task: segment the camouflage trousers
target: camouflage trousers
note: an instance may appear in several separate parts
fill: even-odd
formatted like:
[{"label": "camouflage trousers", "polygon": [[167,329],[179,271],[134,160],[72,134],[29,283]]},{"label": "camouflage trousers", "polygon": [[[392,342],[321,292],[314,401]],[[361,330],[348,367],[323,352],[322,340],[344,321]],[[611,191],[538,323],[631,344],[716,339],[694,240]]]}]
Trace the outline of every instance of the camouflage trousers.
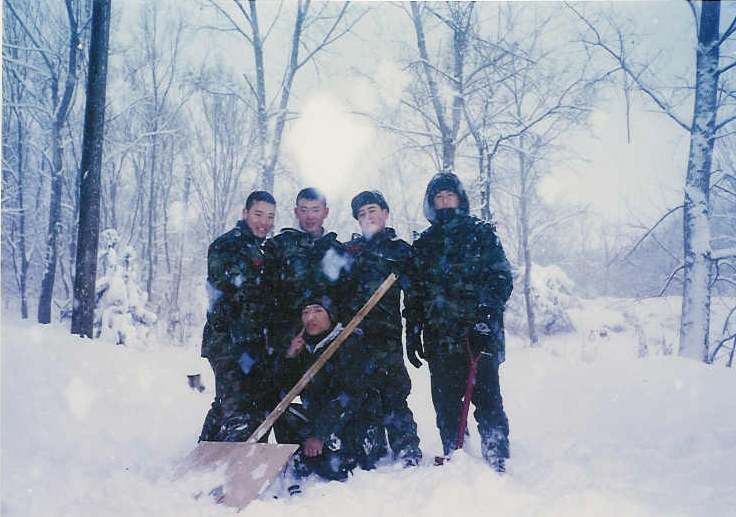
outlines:
[{"label": "camouflage trousers", "polygon": [[[245,374],[237,360],[229,358],[223,359],[213,359],[209,359],[215,375],[216,395],[210,409],[205,418],[199,441],[246,441],[269,414],[273,402],[267,395],[263,388],[267,385],[267,379],[259,378],[255,371]],[[266,442],[268,433],[260,440]]]},{"label": "camouflage trousers", "polygon": [[[428,364],[430,370],[432,399],[436,414],[436,422],[440,435],[445,456],[455,448],[469,371],[469,358],[465,346],[443,346],[429,342],[426,347]],[[478,429],[481,439],[481,447],[484,458],[493,466],[509,457],[509,426],[507,417],[504,411],[499,379],[499,364],[494,356],[483,354],[478,364],[471,401],[475,408],[473,414],[478,424]]]},{"label": "camouflage trousers", "polygon": [[274,426],[278,443],[299,443],[300,447],[290,462],[295,478],[305,477],[313,473],[330,480],[345,480],[356,467],[366,470],[372,470],[380,458],[386,454],[386,446],[384,430],[380,418],[380,411],[374,411],[379,401],[375,401],[363,409],[354,420],[335,432],[323,446],[322,455],[311,457],[304,455],[303,446],[304,442],[309,436],[309,420],[301,404],[291,404],[290,409],[281,416]]},{"label": "camouflage trousers", "polygon": [[[390,446],[395,460],[401,460],[408,464],[417,464],[422,456],[419,446],[419,438],[417,432],[417,426],[412,412],[407,403],[407,398],[411,390],[411,381],[405,366],[400,342],[395,343],[385,343],[398,349],[398,353],[390,352],[383,361],[386,367],[379,369],[381,378],[378,384],[381,395],[383,411],[383,424],[386,430]],[[373,341],[369,341],[367,346],[375,345]],[[377,346],[387,346],[382,343]]]}]

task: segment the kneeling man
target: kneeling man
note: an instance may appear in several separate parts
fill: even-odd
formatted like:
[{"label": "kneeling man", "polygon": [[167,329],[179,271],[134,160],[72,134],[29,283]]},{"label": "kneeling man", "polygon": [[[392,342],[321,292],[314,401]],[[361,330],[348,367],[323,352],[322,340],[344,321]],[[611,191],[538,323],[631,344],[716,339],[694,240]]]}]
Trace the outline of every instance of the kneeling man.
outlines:
[{"label": "kneeling man", "polygon": [[[306,476],[314,472],[327,479],[343,481],[356,466],[366,470],[374,469],[376,463],[386,452],[380,392],[377,385],[376,366],[369,351],[363,344],[361,331],[357,329],[345,341],[300,394],[302,404],[293,404],[277,423],[279,435],[301,446],[294,459],[294,472],[297,478]],[[311,296],[300,302],[302,330],[291,342],[289,349],[280,361],[280,371],[285,390],[290,389],[338,335],[342,327],[336,321],[337,310],[328,296]]]}]

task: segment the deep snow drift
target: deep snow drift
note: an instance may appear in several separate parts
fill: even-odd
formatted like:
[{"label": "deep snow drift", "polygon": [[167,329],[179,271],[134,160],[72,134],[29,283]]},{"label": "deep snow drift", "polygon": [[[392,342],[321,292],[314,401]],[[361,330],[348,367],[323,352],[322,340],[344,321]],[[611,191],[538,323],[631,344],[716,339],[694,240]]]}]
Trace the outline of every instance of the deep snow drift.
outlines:
[{"label": "deep snow drift", "polygon": [[[300,496],[286,496],[279,482],[241,513],[246,516],[423,515],[576,516],[731,516],[736,514],[736,485],[732,475],[736,459],[736,372],[721,366],[708,366],[667,354],[666,340],[672,339],[671,310],[678,300],[664,300],[645,306],[622,300],[589,300],[572,313],[577,332],[542,340],[543,348],[532,351],[511,335],[506,360],[501,372],[505,406],[510,419],[512,455],[505,477],[496,476],[480,459],[475,423],[465,450],[444,467],[433,467],[430,460],[440,449],[429,393],[428,368],[410,369],[414,385],[410,403],[418,422],[426,464],[407,470],[386,462],[375,472],[358,471],[345,483],[309,482]],[[191,494],[213,482],[209,479],[169,480],[174,464],[194,446],[212,396],[212,374],[195,347],[183,349],[164,344],[146,350],[71,337],[66,326],[41,326],[2,315],[2,476],[0,513],[4,516],[232,516],[235,510],[213,504],[206,496],[195,501]],[[186,375],[202,371],[205,392],[189,389]]]}]

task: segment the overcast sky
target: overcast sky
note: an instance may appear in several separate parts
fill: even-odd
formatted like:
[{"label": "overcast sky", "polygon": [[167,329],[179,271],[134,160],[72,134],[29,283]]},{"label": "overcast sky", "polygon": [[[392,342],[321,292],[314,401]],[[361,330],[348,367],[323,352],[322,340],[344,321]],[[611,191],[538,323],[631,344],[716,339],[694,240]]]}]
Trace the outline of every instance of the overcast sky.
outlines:
[{"label": "overcast sky", "polygon": [[[361,188],[380,188],[374,172],[381,157],[377,130],[364,118],[351,114],[354,109],[369,112],[383,102],[397,102],[409,76],[395,60],[402,51],[396,41],[413,43],[410,24],[401,10],[385,4],[361,21],[356,33],[332,46],[329,53],[321,56],[319,69],[302,69],[297,77],[290,109],[299,112],[299,118],[286,129],[283,151],[296,167],[301,183],[321,187],[342,204]],[[636,97],[632,105],[632,142],[627,142],[623,95],[612,90],[607,92],[591,119],[592,130],[572,131],[565,139],[577,161],[557,165],[539,189],[545,200],[560,204],[585,204],[608,219],[615,221],[638,219],[651,221],[681,201],[689,141],[685,132],[648,102]],[[636,18],[639,30],[648,33],[636,50],[649,55],[662,51],[657,63],[663,70],[686,71],[694,62],[692,16],[685,2],[621,2],[613,8]],[[219,33],[219,44],[209,50],[205,40],[187,51],[190,60],[206,52],[222,54],[235,69],[252,70],[252,53],[235,34],[226,45]],[[276,28],[267,48],[267,67],[279,78],[286,49],[278,47],[280,41],[288,41],[288,28]],[[266,25],[270,6],[262,5],[261,24]],[[685,120],[690,121],[692,107],[684,106],[682,110]],[[129,16],[135,3],[128,1],[124,7]],[[355,73],[356,68],[368,73],[370,80]],[[428,171],[419,191],[434,171]],[[722,19],[733,9],[725,7]],[[287,2],[284,11],[295,8]],[[191,26],[200,20],[190,19]]]}]

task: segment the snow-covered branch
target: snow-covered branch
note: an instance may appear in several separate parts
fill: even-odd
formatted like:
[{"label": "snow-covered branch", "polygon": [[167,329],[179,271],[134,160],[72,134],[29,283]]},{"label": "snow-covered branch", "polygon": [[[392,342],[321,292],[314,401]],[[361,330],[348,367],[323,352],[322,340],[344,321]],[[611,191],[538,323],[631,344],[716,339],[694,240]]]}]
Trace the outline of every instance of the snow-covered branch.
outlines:
[{"label": "snow-covered branch", "polygon": [[644,234],[634,245],[631,249],[625,256],[623,259],[624,261],[628,259],[634,252],[638,247],[665,219],[678,210],[683,208],[683,205],[679,205],[669,210],[651,227],[647,230]]},{"label": "snow-covered branch", "polygon": [[715,250],[711,251],[711,260],[720,260],[733,257],[736,257],[736,247],[731,248],[727,248]]}]

